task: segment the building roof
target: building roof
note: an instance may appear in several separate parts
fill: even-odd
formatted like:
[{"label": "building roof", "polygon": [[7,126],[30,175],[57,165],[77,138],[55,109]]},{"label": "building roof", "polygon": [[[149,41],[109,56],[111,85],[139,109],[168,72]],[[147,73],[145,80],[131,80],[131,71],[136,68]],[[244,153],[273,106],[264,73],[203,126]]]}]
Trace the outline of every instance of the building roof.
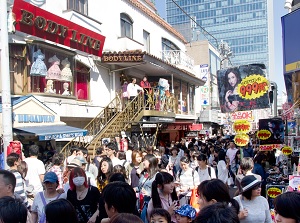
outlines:
[{"label": "building roof", "polygon": [[134,6],[138,8],[160,25],[167,30],[173,34],[182,41],[182,42],[187,43],[187,42],[183,35],[179,32],[173,27],[163,19],[157,14],[156,13],[152,11],[143,4],[138,0],[126,0]]}]

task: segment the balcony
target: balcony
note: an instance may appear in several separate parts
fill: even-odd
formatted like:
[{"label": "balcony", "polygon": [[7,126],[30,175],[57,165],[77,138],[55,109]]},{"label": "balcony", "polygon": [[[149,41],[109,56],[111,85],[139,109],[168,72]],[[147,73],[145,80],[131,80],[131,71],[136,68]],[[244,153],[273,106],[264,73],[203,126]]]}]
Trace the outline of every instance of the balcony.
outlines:
[{"label": "balcony", "polygon": [[162,56],[162,58],[164,61],[177,66],[180,68],[184,69],[186,68],[192,71],[193,71],[194,67],[194,59],[193,59],[188,55],[184,52],[179,50],[165,50],[161,52]]}]

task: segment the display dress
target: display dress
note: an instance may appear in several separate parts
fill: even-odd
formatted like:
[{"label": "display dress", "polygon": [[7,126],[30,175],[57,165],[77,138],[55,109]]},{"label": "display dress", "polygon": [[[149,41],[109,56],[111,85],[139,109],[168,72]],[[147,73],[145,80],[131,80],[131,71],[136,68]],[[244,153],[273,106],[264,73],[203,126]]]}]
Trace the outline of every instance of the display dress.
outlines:
[{"label": "display dress", "polygon": [[73,76],[72,77],[72,72],[70,68],[70,63],[68,59],[69,58],[65,58],[62,62],[61,64],[63,65],[63,68],[61,72],[61,80],[63,81],[72,82]]},{"label": "display dress", "polygon": [[53,57],[49,58],[48,62],[51,64],[51,65],[48,70],[47,74],[46,79],[57,80],[61,80],[61,71],[59,67],[60,63],[60,61],[55,54]]},{"label": "display dress", "polygon": [[31,67],[30,74],[32,76],[46,76],[47,72],[47,68],[44,62],[45,56],[41,51],[40,49],[33,53],[33,57],[35,61],[34,62]]}]

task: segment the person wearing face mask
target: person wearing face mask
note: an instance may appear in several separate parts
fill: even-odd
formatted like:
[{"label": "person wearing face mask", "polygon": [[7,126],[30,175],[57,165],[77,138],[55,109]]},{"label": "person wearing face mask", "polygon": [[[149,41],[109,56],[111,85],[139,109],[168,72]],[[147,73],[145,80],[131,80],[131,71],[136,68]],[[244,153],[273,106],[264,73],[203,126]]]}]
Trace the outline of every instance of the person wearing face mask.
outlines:
[{"label": "person wearing face mask", "polygon": [[78,223],[92,223],[99,222],[98,216],[99,214],[99,209],[98,209],[100,197],[100,193],[97,187],[92,186],[88,186],[87,178],[84,170],[79,167],[75,167],[70,174],[69,180],[70,188],[67,193],[67,199],[72,203],[75,208],[77,215]]},{"label": "person wearing face mask", "polygon": [[32,222],[34,223],[38,222],[40,223],[44,223],[46,222],[46,218],[44,210],[46,205],[52,201],[61,198],[65,199],[66,197],[66,193],[62,193],[62,194],[58,193],[56,189],[59,185],[58,179],[57,175],[53,172],[47,172],[44,177],[43,183],[44,189],[45,187],[44,191],[37,193],[33,201],[33,203],[31,209]]}]

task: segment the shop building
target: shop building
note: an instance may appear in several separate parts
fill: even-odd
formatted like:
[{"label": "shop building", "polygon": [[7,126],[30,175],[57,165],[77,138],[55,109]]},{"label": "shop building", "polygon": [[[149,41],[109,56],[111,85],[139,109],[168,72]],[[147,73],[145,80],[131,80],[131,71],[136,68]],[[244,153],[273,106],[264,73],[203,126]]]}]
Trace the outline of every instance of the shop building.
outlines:
[{"label": "shop building", "polygon": [[[183,36],[157,15],[154,5],[148,1],[126,0],[114,0],[105,2],[105,5],[100,5],[98,1],[61,0],[45,1],[27,1],[15,0],[12,9],[12,14],[16,21],[16,32],[9,34],[11,85],[12,97],[16,97],[32,95],[44,105],[56,113],[60,120],[70,126],[81,128],[87,130],[87,135],[73,140],[91,148],[98,146],[103,138],[119,136],[121,131],[130,132],[132,127],[144,124],[158,124],[150,131],[155,132],[163,126],[166,130],[168,124],[194,123],[197,119],[195,107],[195,88],[203,85],[204,81],[195,76],[193,59],[186,54],[186,42]],[[120,93],[125,81],[130,82],[132,78],[136,78],[138,84],[146,75],[153,89],[151,90],[152,102],[146,102],[142,96],[135,99],[131,106],[125,106]],[[169,86],[161,96],[157,88],[160,78]]]}]

